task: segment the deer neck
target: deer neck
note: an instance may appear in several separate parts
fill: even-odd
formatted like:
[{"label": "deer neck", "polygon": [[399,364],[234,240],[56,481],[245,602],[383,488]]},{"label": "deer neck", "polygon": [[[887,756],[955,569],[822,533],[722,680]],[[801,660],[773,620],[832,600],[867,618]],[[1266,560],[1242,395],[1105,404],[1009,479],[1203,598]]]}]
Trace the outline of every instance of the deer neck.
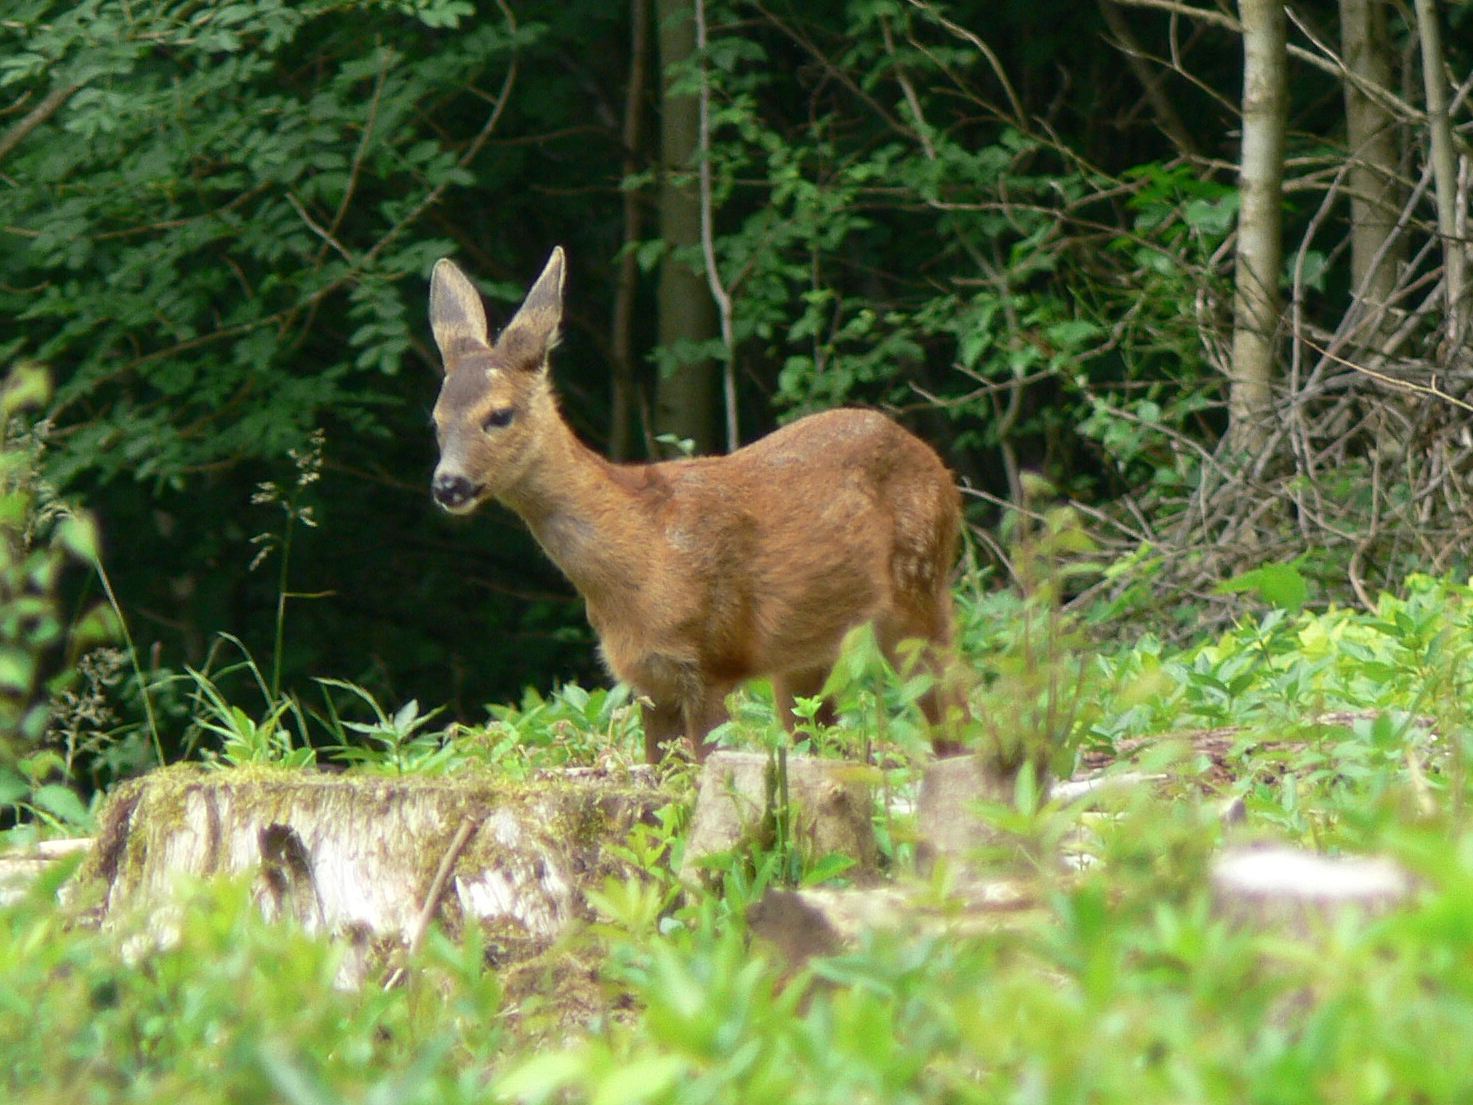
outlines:
[{"label": "deer neck", "polygon": [[521,479],[503,493],[502,500],[524,520],[544,551],[591,605],[621,604],[638,593],[652,567],[650,536],[642,522],[645,516],[636,495],[614,477],[611,464],[580,442],[559,416],[553,416],[541,438],[538,454]]}]

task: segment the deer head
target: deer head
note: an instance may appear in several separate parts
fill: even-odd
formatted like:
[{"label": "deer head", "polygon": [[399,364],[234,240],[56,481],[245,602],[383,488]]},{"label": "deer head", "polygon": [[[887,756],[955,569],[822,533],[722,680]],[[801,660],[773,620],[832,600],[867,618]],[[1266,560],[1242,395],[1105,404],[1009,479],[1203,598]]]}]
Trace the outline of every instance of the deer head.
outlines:
[{"label": "deer head", "polygon": [[562,311],[564,256],[561,247],[555,249],[521,306],[494,343],[489,339],[486,314],[478,291],[460,269],[448,259],[439,260],[432,271],[430,294],[430,322],[443,362],[444,380],[432,414],[441,455],[432,480],[433,497],[442,508],[453,513],[467,513],[515,484],[537,458],[543,429],[557,416],[548,376],[548,354],[556,343]]}]

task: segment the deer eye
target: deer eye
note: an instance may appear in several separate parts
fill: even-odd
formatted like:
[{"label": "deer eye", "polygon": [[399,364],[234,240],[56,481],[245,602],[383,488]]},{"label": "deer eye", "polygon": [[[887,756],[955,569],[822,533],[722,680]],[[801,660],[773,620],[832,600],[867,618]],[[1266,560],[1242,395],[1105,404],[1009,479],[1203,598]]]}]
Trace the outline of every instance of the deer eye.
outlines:
[{"label": "deer eye", "polygon": [[487,432],[509,425],[514,419],[516,412],[514,407],[496,408],[489,412],[483,422],[483,429]]}]

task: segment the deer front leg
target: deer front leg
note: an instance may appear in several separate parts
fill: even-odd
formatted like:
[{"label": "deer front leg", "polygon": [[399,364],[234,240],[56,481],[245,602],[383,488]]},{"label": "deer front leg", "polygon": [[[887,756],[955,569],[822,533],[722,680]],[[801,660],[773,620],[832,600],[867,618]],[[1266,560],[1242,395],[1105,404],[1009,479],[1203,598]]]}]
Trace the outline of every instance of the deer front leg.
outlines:
[{"label": "deer front leg", "polygon": [[710,686],[704,688],[685,703],[684,710],[685,731],[698,763],[702,763],[717,746],[706,739],[711,731],[729,718],[725,703],[726,696],[733,688],[729,686]]}]

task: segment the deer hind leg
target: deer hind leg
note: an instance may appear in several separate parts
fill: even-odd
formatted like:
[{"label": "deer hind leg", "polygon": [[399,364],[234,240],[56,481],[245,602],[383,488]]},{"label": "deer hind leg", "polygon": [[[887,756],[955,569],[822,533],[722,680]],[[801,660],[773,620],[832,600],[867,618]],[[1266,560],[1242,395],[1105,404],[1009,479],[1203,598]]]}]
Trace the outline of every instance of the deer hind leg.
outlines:
[{"label": "deer hind leg", "polygon": [[714,689],[681,702],[662,702],[643,708],[647,763],[659,764],[672,743],[683,738],[687,739],[698,763],[703,762],[716,745],[706,740],[707,735],[727,718],[723,692]]},{"label": "deer hind leg", "polygon": [[968,750],[962,739],[968,717],[969,673],[954,642],[954,625],[951,594],[947,590],[940,598],[938,605],[938,631],[928,644],[923,658],[932,671],[935,682],[920,703],[930,724],[933,750],[938,757],[957,755]]},{"label": "deer hind leg", "polygon": [[643,713],[646,741],[646,757],[649,763],[659,763],[672,743],[686,737],[698,762],[702,762],[713,747],[706,739],[710,731],[726,719],[725,696],[733,687],[728,684],[713,683],[695,662],[665,656],[656,655],[643,658],[631,673],[631,681],[648,696]]},{"label": "deer hind leg", "polygon": [[961,738],[966,716],[966,682],[963,669],[953,643],[954,627],[950,590],[942,591],[877,627],[881,646],[892,663],[900,670],[914,664],[932,676],[932,686],[923,694],[918,703],[927,721],[933,750],[939,758],[959,754],[966,750]]}]

